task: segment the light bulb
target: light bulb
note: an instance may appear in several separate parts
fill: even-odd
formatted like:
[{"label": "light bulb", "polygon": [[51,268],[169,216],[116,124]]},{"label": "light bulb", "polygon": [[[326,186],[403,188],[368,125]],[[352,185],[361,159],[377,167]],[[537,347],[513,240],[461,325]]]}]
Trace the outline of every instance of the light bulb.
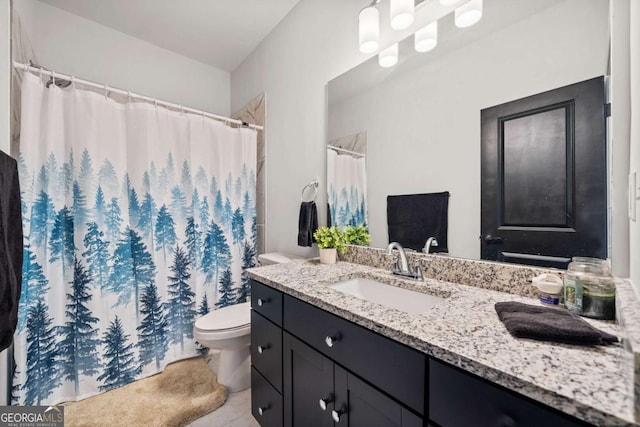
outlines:
[{"label": "light bulb", "polygon": [[427,52],[435,48],[437,44],[438,22],[434,21],[432,23],[417,31],[414,36],[414,47],[417,52]]},{"label": "light bulb", "polygon": [[359,48],[362,53],[373,53],[379,48],[379,10],[374,6],[370,6],[361,10],[359,17]]},{"label": "light bulb", "polygon": [[402,30],[408,28],[413,23],[414,17],[414,0],[391,0],[390,5],[390,21],[391,27],[395,30]]},{"label": "light bulb", "polygon": [[381,51],[378,56],[378,62],[381,67],[388,68],[394,66],[398,61],[398,44],[396,43]]},{"label": "light bulb", "polygon": [[470,0],[470,1],[461,6],[455,10],[455,25],[458,27],[463,28],[471,26],[478,22],[482,16],[483,4],[483,0]]}]

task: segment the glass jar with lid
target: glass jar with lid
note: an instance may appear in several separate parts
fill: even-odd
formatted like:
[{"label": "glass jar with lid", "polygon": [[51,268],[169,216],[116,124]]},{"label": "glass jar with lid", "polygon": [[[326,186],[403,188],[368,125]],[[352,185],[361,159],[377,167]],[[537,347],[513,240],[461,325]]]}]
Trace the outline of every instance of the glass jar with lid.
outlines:
[{"label": "glass jar with lid", "polygon": [[574,257],[569,265],[564,278],[564,288],[565,304],[569,310],[582,316],[600,319],[615,320],[615,281],[607,261],[602,259],[583,257]]}]

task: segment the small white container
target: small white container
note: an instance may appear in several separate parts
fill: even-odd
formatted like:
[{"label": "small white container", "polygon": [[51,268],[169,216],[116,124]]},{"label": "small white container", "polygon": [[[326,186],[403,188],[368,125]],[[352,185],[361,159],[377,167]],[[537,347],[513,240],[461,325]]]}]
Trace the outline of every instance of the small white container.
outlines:
[{"label": "small white container", "polygon": [[543,304],[552,305],[559,305],[562,299],[563,285],[562,279],[558,276],[553,274],[546,273],[535,277],[532,280],[533,285],[539,290],[539,299]]},{"label": "small white container", "polygon": [[323,249],[319,249],[320,253],[320,263],[325,264],[335,264],[337,261],[337,249],[335,248],[325,248]]}]

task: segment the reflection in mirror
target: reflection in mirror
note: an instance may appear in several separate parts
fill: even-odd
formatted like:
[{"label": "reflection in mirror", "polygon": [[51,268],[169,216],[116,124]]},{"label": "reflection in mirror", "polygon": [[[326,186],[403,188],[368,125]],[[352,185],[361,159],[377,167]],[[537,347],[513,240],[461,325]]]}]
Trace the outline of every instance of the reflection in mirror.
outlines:
[{"label": "reflection in mirror", "polygon": [[367,221],[374,247],[385,247],[388,243],[387,214],[387,196],[394,195],[450,192],[448,223],[448,248],[451,255],[474,259],[480,259],[481,210],[481,110],[595,77],[607,74],[609,1],[605,0],[485,0],[482,20],[471,28],[456,28],[452,13],[438,20],[438,46],[428,53],[415,53],[413,35],[399,43],[399,63],[391,68],[380,68],[376,56],[328,82],[328,141],[360,132],[367,132]]},{"label": "reflection in mirror", "polygon": [[327,147],[327,182],[329,218],[329,225],[343,227],[350,225],[357,226],[362,225],[367,227],[367,207],[366,196],[367,192],[366,171],[366,132],[360,132],[330,141]]}]

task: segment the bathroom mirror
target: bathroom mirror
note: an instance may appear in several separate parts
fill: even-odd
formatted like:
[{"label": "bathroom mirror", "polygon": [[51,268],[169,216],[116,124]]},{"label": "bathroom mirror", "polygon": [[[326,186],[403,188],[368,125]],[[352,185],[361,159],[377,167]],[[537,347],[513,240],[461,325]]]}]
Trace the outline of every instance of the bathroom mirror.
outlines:
[{"label": "bathroom mirror", "polygon": [[359,132],[354,134],[341,137],[329,142],[327,146],[327,177],[328,225],[341,227],[367,225],[367,205],[366,201],[367,187],[366,160],[366,132]]},{"label": "bathroom mirror", "polygon": [[374,247],[385,247],[388,243],[387,216],[387,196],[392,195],[449,192],[448,250],[451,255],[473,259],[480,259],[481,199],[481,110],[493,106],[606,74],[608,55],[608,0],[484,0],[483,16],[480,22],[470,28],[456,28],[452,13],[438,20],[438,40],[436,48],[426,53],[416,53],[413,36],[399,42],[399,62],[391,68],[379,67],[377,55],[328,82],[328,139],[330,146],[347,135],[366,134],[366,216]]}]

